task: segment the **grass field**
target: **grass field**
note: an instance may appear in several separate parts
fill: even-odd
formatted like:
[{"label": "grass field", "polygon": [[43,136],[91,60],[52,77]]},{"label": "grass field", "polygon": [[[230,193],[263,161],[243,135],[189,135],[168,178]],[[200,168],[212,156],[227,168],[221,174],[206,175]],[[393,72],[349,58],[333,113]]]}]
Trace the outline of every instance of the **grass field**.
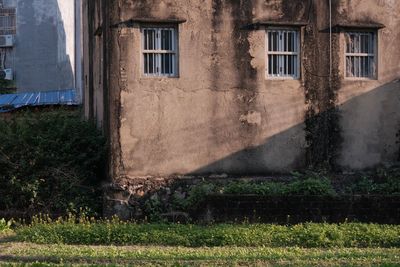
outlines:
[{"label": "grass field", "polygon": [[170,224],[139,224],[114,221],[88,221],[77,223],[73,221],[45,221],[13,227],[3,220],[0,236],[0,266],[323,266],[400,266],[400,227],[396,225],[354,224],[302,224],[290,226],[283,226],[263,224],[221,224],[205,226]]},{"label": "grass field", "polygon": [[43,244],[90,245],[153,246],[214,247],[236,246],[241,247],[287,247],[320,248],[400,248],[400,226],[356,223],[330,224],[309,223],[293,225],[251,224],[222,224],[206,225],[158,224],[142,224],[113,221],[88,221],[77,223],[73,221],[57,221],[55,222],[36,222],[31,225],[19,227],[15,230],[19,241]]},{"label": "grass field", "polygon": [[43,245],[16,241],[15,235],[10,234],[0,237],[0,266],[400,266],[400,248],[329,248],[325,249],[315,248],[301,248],[297,247],[285,248],[255,247],[200,247],[196,248],[160,246],[92,246],[52,244]]}]

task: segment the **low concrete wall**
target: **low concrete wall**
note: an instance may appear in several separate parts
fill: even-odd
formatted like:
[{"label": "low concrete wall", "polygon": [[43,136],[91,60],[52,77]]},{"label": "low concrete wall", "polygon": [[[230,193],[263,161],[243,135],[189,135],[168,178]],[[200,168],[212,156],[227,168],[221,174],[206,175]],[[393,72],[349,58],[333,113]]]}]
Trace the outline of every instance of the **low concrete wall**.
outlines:
[{"label": "low concrete wall", "polygon": [[297,196],[271,197],[248,195],[210,195],[198,210],[193,215],[198,221],[221,222],[243,222],[243,221],[284,224],[289,223],[320,222],[339,223],[347,221],[352,222],[357,222],[393,224],[400,224],[400,196],[362,195],[333,197],[317,196]]}]

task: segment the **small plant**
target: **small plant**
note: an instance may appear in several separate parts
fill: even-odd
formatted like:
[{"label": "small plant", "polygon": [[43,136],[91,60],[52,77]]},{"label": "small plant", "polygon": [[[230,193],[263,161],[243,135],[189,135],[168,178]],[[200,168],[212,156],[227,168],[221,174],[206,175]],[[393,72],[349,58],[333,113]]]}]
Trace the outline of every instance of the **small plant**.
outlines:
[{"label": "small plant", "polygon": [[148,221],[153,222],[161,221],[162,219],[161,214],[166,210],[157,196],[154,197],[150,198],[145,201],[143,206],[144,212]]},{"label": "small plant", "polygon": [[12,221],[10,220],[11,221],[7,221],[4,219],[0,219],[0,234],[9,232],[10,230],[11,232],[11,227]]}]

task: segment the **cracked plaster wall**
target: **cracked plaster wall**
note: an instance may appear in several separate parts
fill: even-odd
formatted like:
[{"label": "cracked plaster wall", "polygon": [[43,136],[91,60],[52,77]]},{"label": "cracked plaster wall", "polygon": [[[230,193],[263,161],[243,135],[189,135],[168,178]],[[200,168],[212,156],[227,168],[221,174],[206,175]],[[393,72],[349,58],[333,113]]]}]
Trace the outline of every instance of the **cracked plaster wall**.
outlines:
[{"label": "cracked plaster wall", "polygon": [[[300,81],[271,82],[265,80],[264,63],[264,40],[265,36],[263,31],[246,31],[238,29],[250,22],[257,11],[261,12],[249,1],[186,1],[184,5],[179,1],[124,1],[121,10],[121,20],[126,20],[132,17],[153,17],[157,18],[184,17],[188,21],[179,26],[179,69],[179,78],[149,78],[141,76],[140,55],[140,27],[122,29],[120,41],[130,43],[124,46],[124,72],[128,75],[121,74],[126,84],[121,92],[121,119],[120,138],[124,170],[128,176],[169,176],[175,174],[204,173],[224,173],[237,174],[285,171],[298,167],[302,157],[304,144],[304,134],[301,125],[304,118],[305,103]],[[260,153],[243,152],[242,161],[225,159],[235,153],[251,148],[263,146],[272,137],[292,128],[296,127],[286,141],[274,144]],[[221,160],[221,163],[209,168],[201,168]]]},{"label": "cracked plaster wall", "polygon": [[[179,25],[179,78],[144,78],[141,73],[140,34],[140,24],[125,28],[114,28],[110,30],[109,50],[110,54],[109,73],[110,81],[109,88],[110,122],[106,126],[110,128],[112,177],[162,177],[189,174],[227,173],[233,175],[263,174],[277,172],[287,172],[294,169],[305,167],[307,147],[305,118],[311,114],[318,115],[338,106],[339,114],[338,121],[343,142],[334,148],[338,155],[336,162],[339,166],[351,169],[368,168],[384,162],[394,162],[397,156],[396,133],[399,122],[399,83],[394,82],[400,77],[399,61],[400,53],[396,51],[396,43],[400,44],[398,12],[400,8],[395,1],[369,0],[365,1],[349,0],[333,0],[333,22],[371,21],[385,24],[386,28],[379,31],[379,54],[378,80],[368,81],[349,81],[344,79],[344,41],[342,33],[333,35],[333,86],[325,76],[329,71],[329,36],[325,30],[328,26],[328,2],[316,1],[255,0],[251,1],[216,0],[198,1],[194,0],[182,1],[172,0],[132,1],[112,0],[109,5],[109,17],[111,25],[137,17],[164,19],[171,18],[183,18],[188,21]],[[309,25],[302,29],[303,44],[302,75],[301,80],[266,80],[265,75],[265,30],[245,31],[239,28],[259,18],[309,21]],[[319,137],[312,137],[314,142],[323,147],[330,128]],[[321,120],[320,124],[331,122]]]}]

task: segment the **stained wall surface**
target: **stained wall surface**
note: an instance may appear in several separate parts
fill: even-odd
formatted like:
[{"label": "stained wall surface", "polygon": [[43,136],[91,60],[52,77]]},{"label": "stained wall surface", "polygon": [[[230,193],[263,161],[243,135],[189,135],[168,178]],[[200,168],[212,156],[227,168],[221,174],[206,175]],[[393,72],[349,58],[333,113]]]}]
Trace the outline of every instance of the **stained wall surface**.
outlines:
[{"label": "stained wall surface", "polygon": [[[342,1],[338,9],[339,17],[345,17],[352,21],[374,21],[384,24],[385,28],[378,31],[377,68],[378,75],[376,80],[357,81],[343,80],[338,96],[341,117],[340,124],[343,138],[343,142],[339,162],[343,167],[351,169],[361,169],[373,167],[380,164],[389,164],[398,160],[398,147],[396,134],[399,130],[400,112],[398,108],[400,103],[400,54],[398,50],[400,43],[400,19],[398,15],[400,11],[399,1],[392,0],[380,1],[375,0],[359,1],[348,1]],[[344,62],[343,58],[344,50],[342,46],[339,56],[342,61],[339,65],[343,66],[340,73],[343,77]]]},{"label": "stained wall surface", "polygon": [[[109,117],[104,126],[109,130],[111,150],[111,176],[133,178],[147,176],[153,177],[195,174],[218,174],[241,175],[285,173],[311,165],[326,164],[339,168],[362,169],[397,160],[398,148],[396,138],[400,117],[398,110],[399,102],[400,53],[396,49],[400,43],[399,5],[394,1],[367,0],[334,0],[332,8],[332,25],[371,25],[384,24],[385,28],[376,31],[378,38],[378,76],[376,80],[349,80],[344,77],[344,33],[339,30],[329,35],[329,10],[328,1],[275,0],[271,1],[192,0],[184,1],[172,0],[132,1],[114,0],[107,3],[105,19],[110,25],[103,33],[107,62],[105,66],[107,83],[93,86],[94,91],[99,90],[104,99],[87,109],[103,110]],[[178,26],[179,42],[179,76],[174,78],[144,77],[142,67],[141,27],[166,23],[172,20],[185,20]],[[299,80],[273,80],[266,78],[265,26],[245,27],[257,21],[281,23],[290,28],[297,28],[301,34],[301,75]],[[136,22],[144,18],[153,22],[145,24]],[[94,61],[105,56],[94,55]]]}]

